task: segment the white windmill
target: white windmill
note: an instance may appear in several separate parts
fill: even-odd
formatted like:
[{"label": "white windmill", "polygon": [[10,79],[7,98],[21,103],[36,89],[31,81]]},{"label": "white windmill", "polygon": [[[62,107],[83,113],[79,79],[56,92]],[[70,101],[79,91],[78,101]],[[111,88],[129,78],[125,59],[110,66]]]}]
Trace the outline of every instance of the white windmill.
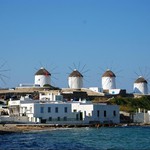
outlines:
[{"label": "white windmill", "polygon": [[116,89],[116,80],[115,82],[116,75],[109,69],[105,70],[107,71],[102,75],[102,88],[103,90],[107,90]]},{"label": "white windmill", "polygon": [[140,76],[135,80],[133,87],[133,92],[137,94],[141,94],[145,95],[148,94],[148,82],[147,81],[144,77]]},{"label": "white windmill", "polygon": [[70,74],[68,78],[68,82],[69,88],[76,89],[81,89],[83,86],[83,75],[76,69],[75,68],[71,74]]},{"label": "white windmill", "polygon": [[80,61],[78,65],[76,65],[73,63],[75,69],[74,69],[70,67],[68,68],[73,72],[69,73],[68,78],[68,84],[69,88],[74,89],[79,89],[83,88],[83,80],[85,80],[87,82],[84,77],[86,76],[82,74],[84,74],[90,70],[88,69],[86,69],[86,64],[85,64],[81,67]]},{"label": "white windmill", "polygon": [[51,74],[43,67],[41,67],[35,74],[35,85],[40,85],[40,87],[42,87],[47,84],[50,85],[51,83]]}]

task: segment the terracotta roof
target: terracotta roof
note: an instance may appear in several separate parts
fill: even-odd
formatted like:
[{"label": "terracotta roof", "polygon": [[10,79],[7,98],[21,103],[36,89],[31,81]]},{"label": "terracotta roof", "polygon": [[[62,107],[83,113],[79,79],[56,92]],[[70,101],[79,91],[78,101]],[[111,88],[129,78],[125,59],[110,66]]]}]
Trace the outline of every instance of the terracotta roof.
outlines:
[{"label": "terracotta roof", "polygon": [[83,77],[83,76],[79,71],[75,69],[69,76],[70,77]]},{"label": "terracotta roof", "polygon": [[39,70],[34,74],[37,75],[50,75],[51,77],[51,74],[44,68],[40,68],[40,70]]},{"label": "terracotta roof", "polygon": [[147,81],[141,76],[134,82],[137,83],[147,83]]},{"label": "terracotta roof", "polygon": [[108,69],[102,76],[103,77],[116,77],[116,76],[112,71]]}]

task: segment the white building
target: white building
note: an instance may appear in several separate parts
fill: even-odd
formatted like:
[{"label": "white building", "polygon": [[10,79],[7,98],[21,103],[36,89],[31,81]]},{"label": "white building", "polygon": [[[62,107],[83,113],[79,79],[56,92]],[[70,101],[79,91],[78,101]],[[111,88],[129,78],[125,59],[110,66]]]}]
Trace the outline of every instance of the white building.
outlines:
[{"label": "white building", "polygon": [[89,87],[89,89],[95,92],[102,92],[102,89],[98,87]]},{"label": "white building", "polygon": [[76,89],[81,89],[83,86],[83,76],[79,71],[75,69],[69,76],[68,78],[68,82],[69,88]]},{"label": "white building", "polygon": [[133,88],[133,92],[136,94],[145,94],[143,95],[148,94],[148,84],[147,86],[148,82],[141,76],[139,76],[139,77],[134,83]]},{"label": "white building", "polygon": [[30,122],[48,123],[55,124],[88,124],[91,122],[108,123],[116,123],[116,124],[120,122],[119,115],[119,107],[116,105],[98,104],[88,103],[84,101],[79,102],[75,102],[51,101],[44,101],[28,99],[24,99],[13,101],[9,101],[10,113],[12,116],[15,112],[15,115],[22,116],[27,116]]},{"label": "white building", "polygon": [[41,101],[42,100],[53,101],[63,101],[63,97],[59,92],[56,94],[55,94],[51,92],[52,93],[40,93],[39,97]]},{"label": "white building", "polygon": [[108,69],[102,76],[102,86],[103,90],[117,89],[116,88],[116,83],[115,79],[116,77],[114,73],[110,70]]},{"label": "white building", "polygon": [[109,94],[116,95],[120,94],[121,90],[122,89],[110,89],[109,92]]},{"label": "white building", "polygon": [[35,85],[40,85],[40,87],[42,87],[47,84],[50,85],[51,83],[51,75],[45,68],[41,67],[40,70],[38,70],[35,74]]},{"label": "white building", "polygon": [[20,88],[18,89],[25,88],[39,88],[41,86],[39,84],[35,85],[37,84],[21,84],[23,83],[19,84],[19,86],[15,88]]},{"label": "white building", "polygon": [[133,122],[136,123],[150,123],[150,111],[147,111],[147,113],[144,109],[142,112],[140,108],[139,107],[138,112],[135,113],[133,117]]}]

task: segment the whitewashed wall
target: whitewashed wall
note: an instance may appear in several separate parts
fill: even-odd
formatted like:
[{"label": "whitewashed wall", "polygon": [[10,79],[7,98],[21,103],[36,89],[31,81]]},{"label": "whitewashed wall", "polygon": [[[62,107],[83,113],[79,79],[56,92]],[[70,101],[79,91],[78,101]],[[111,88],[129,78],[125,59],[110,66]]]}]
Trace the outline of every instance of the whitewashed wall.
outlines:
[{"label": "whitewashed wall", "polygon": [[78,89],[82,88],[83,86],[83,77],[70,77],[69,76],[68,81],[69,88]]},{"label": "whitewashed wall", "polygon": [[[109,122],[112,121],[114,123],[118,123],[120,122],[119,107],[120,106],[114,105],[101,105],[97,104],[97,106],[95,103],[94,108],[94,109],[92,117],[93,121],[100,121],[101,123],[105,122]],[[106,111],[106,118],[104,115],[104,111]],[[114,116],[114,111],[116,111],[116,116]],[[97,111],[99,111],[99,116],[97,115]]]},{"label": "whitewashed wall", "polygon": [[[84,123],[89,123],[89,121],[99,121],[102,123],[106,121],[110,122],[111,121],[114,123],[119,123],[119,106],[113,105],[100,104],[84,103],[74,102],[76,103],[27,103],[21,104],[20,113],[20,115],[24,113],[24,111],[29,118],[29,121],[34,122],[38,122],[40,118],[48,120],[47,121],[47,123],[50,122],[49,118],[52,117],[52,121],[56,121],[56,122],[60,123],[61,120],[62,122],[65,116],[67,119],[66,123],[71,121],[75,122],[77,121],[76,118],[78,114],[78,121],[81,122],[81,121]],[[51,109],[51,111],[49,113],[48,110],[49,106]],[[97,112],[99,109],[99,117],[97,116]],[[106,118],[104,115],[104,111],[106,111]],[[41,112],[41,108],[43,108],[43,113]],[[114,116],[114,111],[116,112],[116,116]],[[56,112],[56,108],[58,108],[58,112]],[[65,112],[65,108],[67,108],[67,112]],[[81,115],[83,120],[80,120],[81,118],[80,119]],[[59,122],[58,120],[58,116],[60,119],[60,121]]]},{"label": "whitewashed wall", "polygon": [[133,92],[139,94],[148,94],[148,88],[147,83],[134,83]]},{"label": "whitewashed wall", "polygon": [[149,113],[145,113],[139,112],[141,113],[136,113],[133,117],[133,121],[136,123],[150,123],[150,117]]},{"label": "whitewashed wall", "polygon": [[102,87],[104,90],[115,89],[116,89],[116,86],[115,77],[102,77]]},{"label": "whitewashed wall", "polygon": [[51,81],[51,78],[48,74],[47,76],[43,75],[35,75],[35,84],[37,85],[41,85],[39,86],[43,87],[43,85],[48,84],[50,85]]}]

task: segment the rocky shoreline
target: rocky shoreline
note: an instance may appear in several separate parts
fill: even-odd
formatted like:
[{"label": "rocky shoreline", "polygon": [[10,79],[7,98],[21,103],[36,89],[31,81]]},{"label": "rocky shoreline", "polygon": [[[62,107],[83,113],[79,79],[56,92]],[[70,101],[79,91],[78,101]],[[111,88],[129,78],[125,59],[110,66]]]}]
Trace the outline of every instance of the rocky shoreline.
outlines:
[{"label": "rocky shoreline", "polygon": [[66,128],[81,127],[89,127],[89,125],[66,125],[50,124],[0,124],[0,134],[16,133],[28,132],[29,131],[45,130],[51,130],[57,128]]},{"label": "rocky shoreline", "polygon": [[134,124],[122,124],[116,125],[112,124],[114,125],[106,124],[108,125],[95,124],[89,125],[91,124],[84,125],[86,124],[80,125],[66,125],[50,124],[0,124],[0,135],[5,134],[16,133],[20,133],[33,131],[46,130],[44,131],[48,130],[52,130],[56,128],[73,128],[90,127],[97,127],[95,128],[104,127],[116,127],[121,126],[119,127],[132,126],[150,126],[149,124],[138,124],[132,123]]},{"label": "rocky shoreline", "polygon": [[26,124],[1,124],[0,127],[0,134],[16,133],[21,133],[30,131],[43,130],[49,130],[55,127],[53,126],[38,125]]},{"label": "rocky shoreline", "polygon": [[[55,124],[0,124],[0,134],[15,133],[19,133],[32,131],[43,130],[51,130],[57,128],[74,128],[89,127],[94,127],[98,128],[102,126],[103,125],[97,124],[80,124],[76,125],[74,124],[66,125],[68,124],[63,125]],[[108,125],[111,126],[116,126],[114,125]]]}]

